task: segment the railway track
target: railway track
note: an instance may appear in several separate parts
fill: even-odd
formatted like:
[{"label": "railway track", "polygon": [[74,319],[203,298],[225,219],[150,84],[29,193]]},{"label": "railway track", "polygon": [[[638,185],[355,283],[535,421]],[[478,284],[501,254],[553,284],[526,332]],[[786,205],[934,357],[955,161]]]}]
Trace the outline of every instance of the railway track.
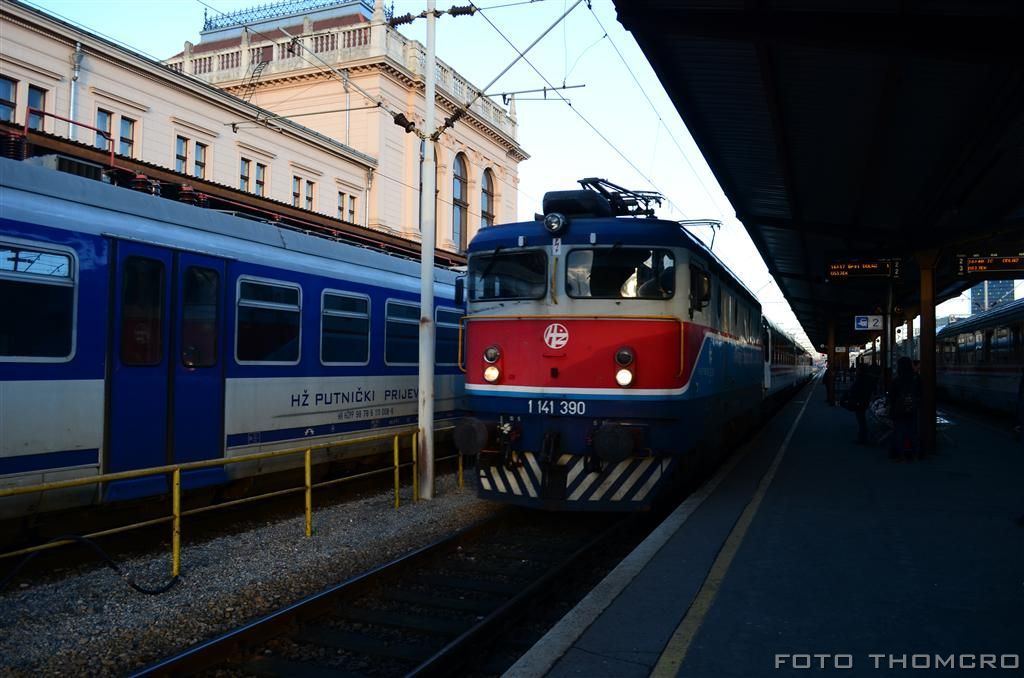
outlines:
[{"label": "railway track", "polygon": [[[486,661],[492,655],[485,649],[502,637],[506,644],[526,644],[514,626],[542,601],[549,604],[554,593],[587,569],[600,548],[623,538],[632,544],[639,532],[628,527],[647,518],[601,515],[553,514],[508,510],[502,514],[348,581],[307,598],[145,668],[136,675],[267,675],[338,676],[450,675],[454,672],[485,675],[502,670]],[[498,654],[509,655],[507,647]]]}]

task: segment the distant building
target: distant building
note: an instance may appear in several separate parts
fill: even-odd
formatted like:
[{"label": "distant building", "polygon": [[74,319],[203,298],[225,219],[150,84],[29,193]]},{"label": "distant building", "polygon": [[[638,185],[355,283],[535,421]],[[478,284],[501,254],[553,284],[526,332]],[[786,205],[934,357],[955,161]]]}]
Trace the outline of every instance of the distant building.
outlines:
[{"label": "distant building", "polygon": [[[394,234],[419,239],[422,138],[398,126],[388,110],[399,114],[429,135],[435,130],[422,130],[425,117],[425,46],[402,35],[386,23],[383,0],[287,0],[208,18],[198,44],[185,43],[183,52],[165,61],[168,66],[310,128],[378,160],[367,187],[328,182],[299,168],[286,169],[299,191],[309,181],[319,182],[321,201],[337,202],[338,214],[350,213],[353,200],[368,202],[367,226]],[[435,142],[437,247],[461,253],[479,227],[516,219],[518,163],[529,157],[518,144],[514,101],[507,111],[488,98],[447,63],[436,62],[435,128],[469,104],[465,114]],[[264,123],[272,129],[277,123],[272,117]]]},{"label": "distant building", "polygon": [[971,315],[981,313],[991,309],[1000,304],[1009,302],[1014,300],[1014,280],[991,280],[979,284],[971,288]]},{"label": "distant building", "polygon": [[[161,63],[15,0],[0,3],[0,137],[10,140],[24,136],[32,156],[48,151],[54,164],[76,158],[76,174],[91,168],[108,179],[113,172],[193,188],[227,202],[258,204],[269,220],[279,213],[378,242],[419,242],[420,138],[397,126],[386,109],[404,114],[421,128],[424,108],[423,47],[387,26],[381,4],[355,0],[290,0],[208,20],[200,45],[185,44],[185,53]],[[514,109],[506,110],[482,97],[437,141],[437,248],[458,254],[481,225],[516,219],[518,163],[527,157],[516,141]],[[438,126],[478,91],[449,66],[438,61],[437,118]]]},{"label": "distant building", "polygon": [[947,316],[936,319],[936,332],[937,332],[948,325],[956,322],[962,319],[965,316],[954,314],[952,314]]}]

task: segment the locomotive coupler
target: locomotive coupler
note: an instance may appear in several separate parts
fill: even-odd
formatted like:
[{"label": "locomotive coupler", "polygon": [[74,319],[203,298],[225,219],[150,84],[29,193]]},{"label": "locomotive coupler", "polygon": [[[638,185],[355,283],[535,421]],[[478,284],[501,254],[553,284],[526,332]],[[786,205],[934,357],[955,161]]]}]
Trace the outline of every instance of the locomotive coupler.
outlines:
[{"label": "locomotive coupler", "polygon": [[517,452],[514,448],[514,444],[520,437],[521,432],[518,426],[511,421],[505,421],[501,420],[497,427],[497,438],[499,453],[502,465],[508,470],[513,470],[523,465],[518,456]]}]

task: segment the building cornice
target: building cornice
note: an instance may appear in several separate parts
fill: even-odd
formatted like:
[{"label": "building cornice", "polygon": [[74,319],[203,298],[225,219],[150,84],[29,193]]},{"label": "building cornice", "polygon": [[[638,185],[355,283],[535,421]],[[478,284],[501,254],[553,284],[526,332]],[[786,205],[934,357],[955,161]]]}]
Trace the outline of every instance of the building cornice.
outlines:
[{"label": "building cornice", "polygon": [[[10,22],[72,48],[77,41],[90,57],[116,64],[152,81],[201,97],[235,117],[246,118],[248,122],[259,122],[273,116],[271,112],[244,101],[221,89],[192,76],[176,71],[150,58],[23,4],[15,0],[5,0],[0,6],[0,16],[4,22]],[[377,159],[348,147],[315,131],[285,119],[277,119],[271,129],[287,134],[298,140],[367,168],[377,168]]]},{"label": "building cornice", "polygon": [[59,73],[22,60],[7,54],[0,54],[0,64],[7,63],[36,74],[52,81],[59,82],[65,79],[63,75]]},{"label": "building cornice", "polygon": [[94,96],[116,102],[125,107],[133,109],[142,113],[148,112],[152,108],[149,106],[116,94],[107,91],[95,86],[90,86],[89,90]]},{"label": "building cornice", "polygon": [[[415,89],[420,93],[421,97],[425,97],[425,83],[422,77],[414,75],[385,55],[374,60],[346,64],[345,68],[351,75],[377,73],[406,88]],[[530,157],[515,140],[485,119],[471,108],[461,121],[503,148],[507,156],[516,162],[524,161]],[[263,79],[256,85],[256,89],[267,89],[282,84],[297,84],[305,82],[329,80],[335,76],[325,70],[312,68],[274,74]],[[449,115],[463,105],[452,97],[445,89],[438,87],[436,101]],[[220,84],[226,91],[242,93],[249,85],[244,81],[238,80],[233,82]]]}]

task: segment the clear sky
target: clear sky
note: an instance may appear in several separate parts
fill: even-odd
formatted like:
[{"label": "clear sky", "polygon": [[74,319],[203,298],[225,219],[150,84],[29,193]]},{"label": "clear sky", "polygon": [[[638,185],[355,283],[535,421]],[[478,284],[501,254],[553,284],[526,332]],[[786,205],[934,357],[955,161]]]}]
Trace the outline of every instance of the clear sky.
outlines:
[{"label": "clear sky", "polygon": [[[479,0],[485,16],[443,17],[437,23],[437,56],[480,88],[489,83],[518,56],[506,38],[523,50],[552,25],[556,26],[526,55],[533,67],[522,60],[488,90],[488,94],[566,85],[585,85],[561,93],[572,105],[568,105],[552,92],[517,95],[518,140],[531,157],[520,165],[519,218],[527,218],[539,209],[545,191],[572,188],[578,178],[597,176],[629,188],[661,191],[668,199],[658,216],[675,219],[715,219],[724,223],[714,240],[714,251],[761,300],[766,315],[810,345],[760,257],[634,39],[617,20],[612,0],[595,0],[572,7],[577,0]],[[265,4],[266,0],[29,0],[32,5],[156,59],[163,59],[182,51],[185,41],[198,42],[205,12],[212,15]],[[394,0],[394,14],[418,13],[427,7],[425,0]],[[425,21],[399,27],[409,37],[425,42]],[[967,302],[950,301],[949,310],[940,307],[939,315],[966,311]],[[709,244],[712,229],[700,226],[692,232]],[[439,9],[462,3],[438,0]]]}]

